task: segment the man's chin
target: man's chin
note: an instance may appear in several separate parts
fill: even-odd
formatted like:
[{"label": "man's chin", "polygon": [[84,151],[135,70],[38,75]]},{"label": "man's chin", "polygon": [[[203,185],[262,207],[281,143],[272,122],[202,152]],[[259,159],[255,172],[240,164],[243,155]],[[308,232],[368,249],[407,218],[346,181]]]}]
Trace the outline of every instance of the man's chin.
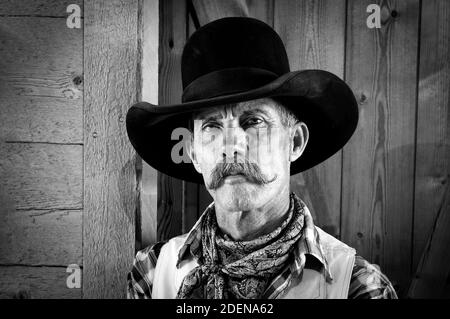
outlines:
[{"label": "man's chin", "polygon": [[220,187],[216,189],[216,196],[220,201],[223,205],[227,206],[227,210],[240,211],[251,210],[255,206],[256,196],[258,193],[258,185],[247,182],[241,183],[235,183],[231,184],[227,183],[223,183]]}]

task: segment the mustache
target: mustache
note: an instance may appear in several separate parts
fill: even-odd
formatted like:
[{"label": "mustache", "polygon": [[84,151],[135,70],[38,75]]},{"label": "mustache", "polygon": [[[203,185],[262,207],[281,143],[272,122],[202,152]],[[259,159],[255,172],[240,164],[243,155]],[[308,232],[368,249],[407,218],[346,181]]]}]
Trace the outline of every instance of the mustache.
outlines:
[{"label": "mustache", "polygon": [[217,189],[222,183],[224,178],[230,175],[235,175],[240,174],[245,176],[249,182],[259,185],[267,184],[274,181],[277,177],[276,175],[270,180],[261,170],[257,164],[246,161],[242,163],[219,163],[213,170],[211,174],[211,181],[208,185],[208,189]]}]

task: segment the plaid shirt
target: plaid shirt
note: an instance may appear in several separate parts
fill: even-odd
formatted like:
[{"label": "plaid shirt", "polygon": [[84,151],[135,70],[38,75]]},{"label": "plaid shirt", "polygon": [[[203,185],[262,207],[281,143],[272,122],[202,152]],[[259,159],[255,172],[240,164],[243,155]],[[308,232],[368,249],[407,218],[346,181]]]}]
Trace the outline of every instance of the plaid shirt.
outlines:
[{"label": "plaid shirt", "polygon": [[[308,265],[306,256],[314,256],[320,263],[324,270],[327,282],[332,280],[327,261],[324,255],[316,228],[311,224],[305,223],[304,228],[304,234],[294,250],[295,257],[292,263],[285,268],[270,284],[261,299],[273,299],[280,295],[289,285],[291,278],[300,276],[304,268],[309,266]],[[357,255],[355,259],[348,295],[348,299],[397,299],[397,295],[392,285],[386,276],[380,271],[378,267],[369,263],[361,257]],[[128,278],[127,295],[128,299],[152,299],[152,287],[154,272],[159,254],[162,247],[167,241],[162,241],[137,252],[132,269],[128,274]],[[179,252],[177,266],[183,260],[196,253],[200,247],[201,241],[201,232],[200,224],[203,217],[214,204],[211,203],[189,233],[184,243]]]}]

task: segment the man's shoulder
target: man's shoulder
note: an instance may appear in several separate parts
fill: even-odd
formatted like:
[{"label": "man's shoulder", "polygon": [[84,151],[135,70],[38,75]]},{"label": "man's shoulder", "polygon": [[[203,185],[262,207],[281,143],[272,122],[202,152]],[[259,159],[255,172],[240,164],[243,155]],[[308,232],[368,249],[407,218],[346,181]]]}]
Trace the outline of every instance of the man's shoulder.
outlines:
[{"label": "man's shoulder", "polygon": [[352,277],[348,293],[349,299],[398,299],[395,289],[385,274],[383,274],[378,265],[372,264],[359,255],[356,255],[355,261],[352,273]]},{"label": "man's shoulder", "polygon": [[152,290],[156,265],[161,252],[164,247],[171,247],[178,246],[186,238],[186,234],[177,236],[169,240],[163,240],[147,246],[136,253],[131,271],[127,275],[128,284],[127,293],[127,297],[131,299],[141,299],[152,298]]},{"label": "man's shoulder", "polygon": [[155,263],[156,265],[156,261],[159,256],[162,247],[169,241],[165,240],[164,241],[160,241],[153,244],[149,245],[142,249],[137,252],[136,255],[135,259],[140,262],[150,261]]},{"label": "man's shoulder", "polygon": [[355,256],[352,272],[348,296],[351,299],[396,299],[397,297],[396,292],[391,283],[385,274],[383,274],[378,265],[372,264],[356,253],[356,250],[333,236],[327,233],[317,226],[315,227],[320,238],[321,245],[329,255],[330,251],[345,251]]},{"label": "man's shoulder", "polygon": [[331,235],[326,232],[319,227],[315,226],[318,236],[319,234],[320,242],[321,246],[326,249],[336,249],[348,251],[350,253],[356,253],[355,249]]}]

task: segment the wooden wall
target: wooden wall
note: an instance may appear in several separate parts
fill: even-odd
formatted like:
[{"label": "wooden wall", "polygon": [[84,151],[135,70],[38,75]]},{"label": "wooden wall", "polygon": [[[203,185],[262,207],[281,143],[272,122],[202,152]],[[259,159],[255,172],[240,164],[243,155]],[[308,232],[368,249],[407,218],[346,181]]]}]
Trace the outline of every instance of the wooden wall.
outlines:
[{"label": "wooden wall", "polygon": [[[380,266],[394,284],[401,296],[405,296],[416,271],[425,271],[425,267],[417,268],[424,252],[441,251],[450,241],[443,231],[449,209],[444,202],[450,179],[450,113],[449,108],[450,62],[450,5],[444,0],[422,1],[416,0],[381,1],[365,0],[319,0],[315,1],[277,0],[191,1],[171,0],[160,2],[160,103],[179,102],[181,94],[179,61],[183,44],[196,26],[227,16],[251,16],[264,21],[275,28],[285,43],[292,70],[318,68],[331,71],[347,81],[354,91],[360,106],[360,120],[356,132],[344,149],[319,166],[291,178],[291,189],[301,196],[311,208],[317,225],[357,249],[359,254]],[[211,199],[203,187],[187,183],[158,174],[158,240],[166,239],[188,231]],[[366,24],[368,4],[377,3],[381,8],[381,28],[369,29]],[[432,273],[429,266],[425,276],[444,280],[449,275],[447,267],[435,266]],[[435,224],[439,210],[442,216],[441,228]],[[410,291],[409,297],[420,296],[419,292]],[[434,246],[427,245],[432,234]],[[443,243],[435,238],[448,239]]]},{"label": "wooden wall", "polygon": [[[111,1],[81,0],[59,1],[52,0],[20,1],[0,1],[0,298],[124,298],[126,291],[126,276],[131,267],[135,251],[135,221],[138,210],[137,182],[139,161],[126,136],[125,115],[130,105],[141,98],[141,46],[140,37],[142,1]],[[82,17],[81,28],[67,28],[66,21],[68,14],[66,10],[69,4],[80,5]],[[82,271],[82,287],[68,288],[66,283],[69,276],[67,266],[77,264]]]},{"label": "wooden wall", "polygon": [[81,289],[69,289],[66,285],[66,267],[70,264],[82,265],[83,159],[83,40],[83,30],[66,28],[66,6],[71,3],[82,5],[82,1],[1,1],[0,6],[0,213],[0,297],[29,297],[33,298],[48,297],[80,298]]}]

